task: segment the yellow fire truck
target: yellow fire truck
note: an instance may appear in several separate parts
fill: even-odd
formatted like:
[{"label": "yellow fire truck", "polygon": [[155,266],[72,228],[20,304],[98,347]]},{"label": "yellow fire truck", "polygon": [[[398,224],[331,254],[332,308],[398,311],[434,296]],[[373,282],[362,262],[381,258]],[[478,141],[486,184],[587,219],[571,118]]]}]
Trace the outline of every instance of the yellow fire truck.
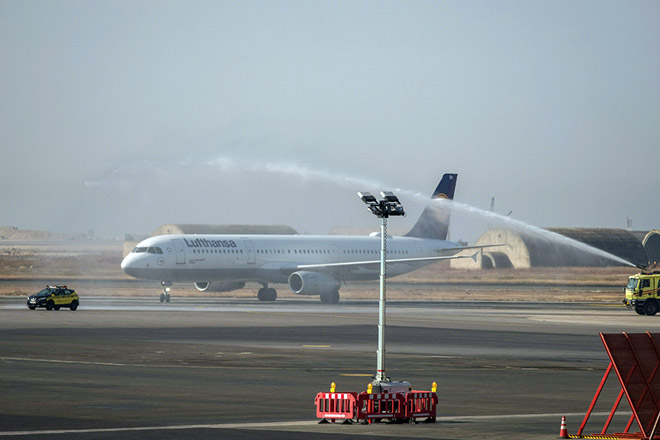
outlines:
[{"label": "yellow fire truck", "polygon": [[660,311],[660,272],[657,268],[653,271],[643,271],[637,274],[630,276],[625,290],[625,298],[623,302],[628,308],[634,308],[635,312],[641,315],[654,315]]}]

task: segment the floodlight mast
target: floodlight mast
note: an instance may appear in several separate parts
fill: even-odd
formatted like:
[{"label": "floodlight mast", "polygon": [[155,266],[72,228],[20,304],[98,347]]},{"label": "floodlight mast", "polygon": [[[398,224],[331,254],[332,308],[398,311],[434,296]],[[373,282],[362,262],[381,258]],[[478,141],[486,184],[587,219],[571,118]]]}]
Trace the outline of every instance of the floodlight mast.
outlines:
[{"label": "floodlight mast", "polygon": [[405,215],[404,209],[397,197],[391,192],[381,192],[382,199],[379,202],[371,193],[365,192],[358,192],[358,195],[368,207],[369,211],[381,219],[381,242],[380,281],[379,313],[378,334],[377,367],[374,383],[389,382],[385,370],[385,339],[386,317],[386,274],[387,238],[387,219],[391,216],[401,216]]}]

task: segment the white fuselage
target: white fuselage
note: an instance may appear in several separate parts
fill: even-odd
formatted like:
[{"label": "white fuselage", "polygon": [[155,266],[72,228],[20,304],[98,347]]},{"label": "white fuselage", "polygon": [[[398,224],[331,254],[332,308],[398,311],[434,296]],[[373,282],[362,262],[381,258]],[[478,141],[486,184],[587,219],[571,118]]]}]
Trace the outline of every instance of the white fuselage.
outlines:
[{"label": "white fuselage", "polygon": [[[170,282],[235,281],[253,281],[263,283],[286,283],[290,274],[297,271],[306,270],[325,274],[339,281],[378,279],[379,266],[373,263],[380,260],[381,238],[377,236],[358,237],[354,236],[258,235],[194,235],[186,234],[155,236],[140,242],[134,250],[123,259],[121,267],[127,274],[137,278]],[[453,248],[461,248],[457,243],[443,240],[387,236],[387,276],[400,275],[427,265],[434,261],[395,261],[454,254]]]}]

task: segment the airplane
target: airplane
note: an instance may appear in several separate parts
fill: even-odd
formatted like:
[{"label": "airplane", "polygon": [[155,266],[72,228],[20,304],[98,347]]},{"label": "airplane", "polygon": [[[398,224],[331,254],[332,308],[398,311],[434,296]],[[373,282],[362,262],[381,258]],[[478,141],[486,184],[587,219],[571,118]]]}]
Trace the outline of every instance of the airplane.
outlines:
[{"label": "airplane", "polygon": [[[154,236],[140,242],[122,261],[121,267],[126,274],[139,279],[161,281],[163,292],[160,296],[160,302],[170,302],[170,288],[173,283],[192,282],[198,291],[227,292],[243,288],[247,282],[255,282],[262,285],[257,294],[259,301],[275,301],[278,293],[269,284],[287,284],[291,291],[299,295],[318,295],[322,303],[338,303],[340,286],[348,281],[374,280],[379,278],[381,245],[380,232],[366,236],[278,235],[210,235],[182,234]],[[476,258],[476,254],[469,256],[455,254],[466,249],[479,249],[490,246],[464,246],[448,240],[449,212],[438,207],[436,203],[427,206],[411,230],[403,236],[388,236],[386,261],[388,277],[404,274],[441,260],[457,258]],[[444,174],[431,199],[453,199],[458,174]]]}]

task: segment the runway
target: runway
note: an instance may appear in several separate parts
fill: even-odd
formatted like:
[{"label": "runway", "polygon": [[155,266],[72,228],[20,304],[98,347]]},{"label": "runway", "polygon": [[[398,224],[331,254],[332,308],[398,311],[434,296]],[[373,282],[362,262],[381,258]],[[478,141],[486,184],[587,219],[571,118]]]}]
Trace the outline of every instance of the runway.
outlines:
[{"label": "runway", "polygon": [[[426,425],[316,425],[312,398],[334,381],[339,391],[362,391],[376,369],[377,303],[373,301],[350,301],[331,306],[304,299],[263,303],[253,300],[210,298],[175,298],[167,305],[154,298],[83,297],[78,311],[28,311],[24,297],[4,297],[0,299],[0,383],[4,398],[0,406],[0,438],[264,438],[343,438],[428,438],[432,439],[523,438],[556,439],[562,414],[568,417],[569,433],[576,431],[607,366],[607,358],[597,333],[657,331],[660,317],[639,316],[617,304],[388,301],[386,369],[393,380],[409,380],[416,389],[429,389],[432,381],[438,382],[438,423]],[[588,426],[598,432],[618,390],[614,386],[601,397],[603,404]]]}]

